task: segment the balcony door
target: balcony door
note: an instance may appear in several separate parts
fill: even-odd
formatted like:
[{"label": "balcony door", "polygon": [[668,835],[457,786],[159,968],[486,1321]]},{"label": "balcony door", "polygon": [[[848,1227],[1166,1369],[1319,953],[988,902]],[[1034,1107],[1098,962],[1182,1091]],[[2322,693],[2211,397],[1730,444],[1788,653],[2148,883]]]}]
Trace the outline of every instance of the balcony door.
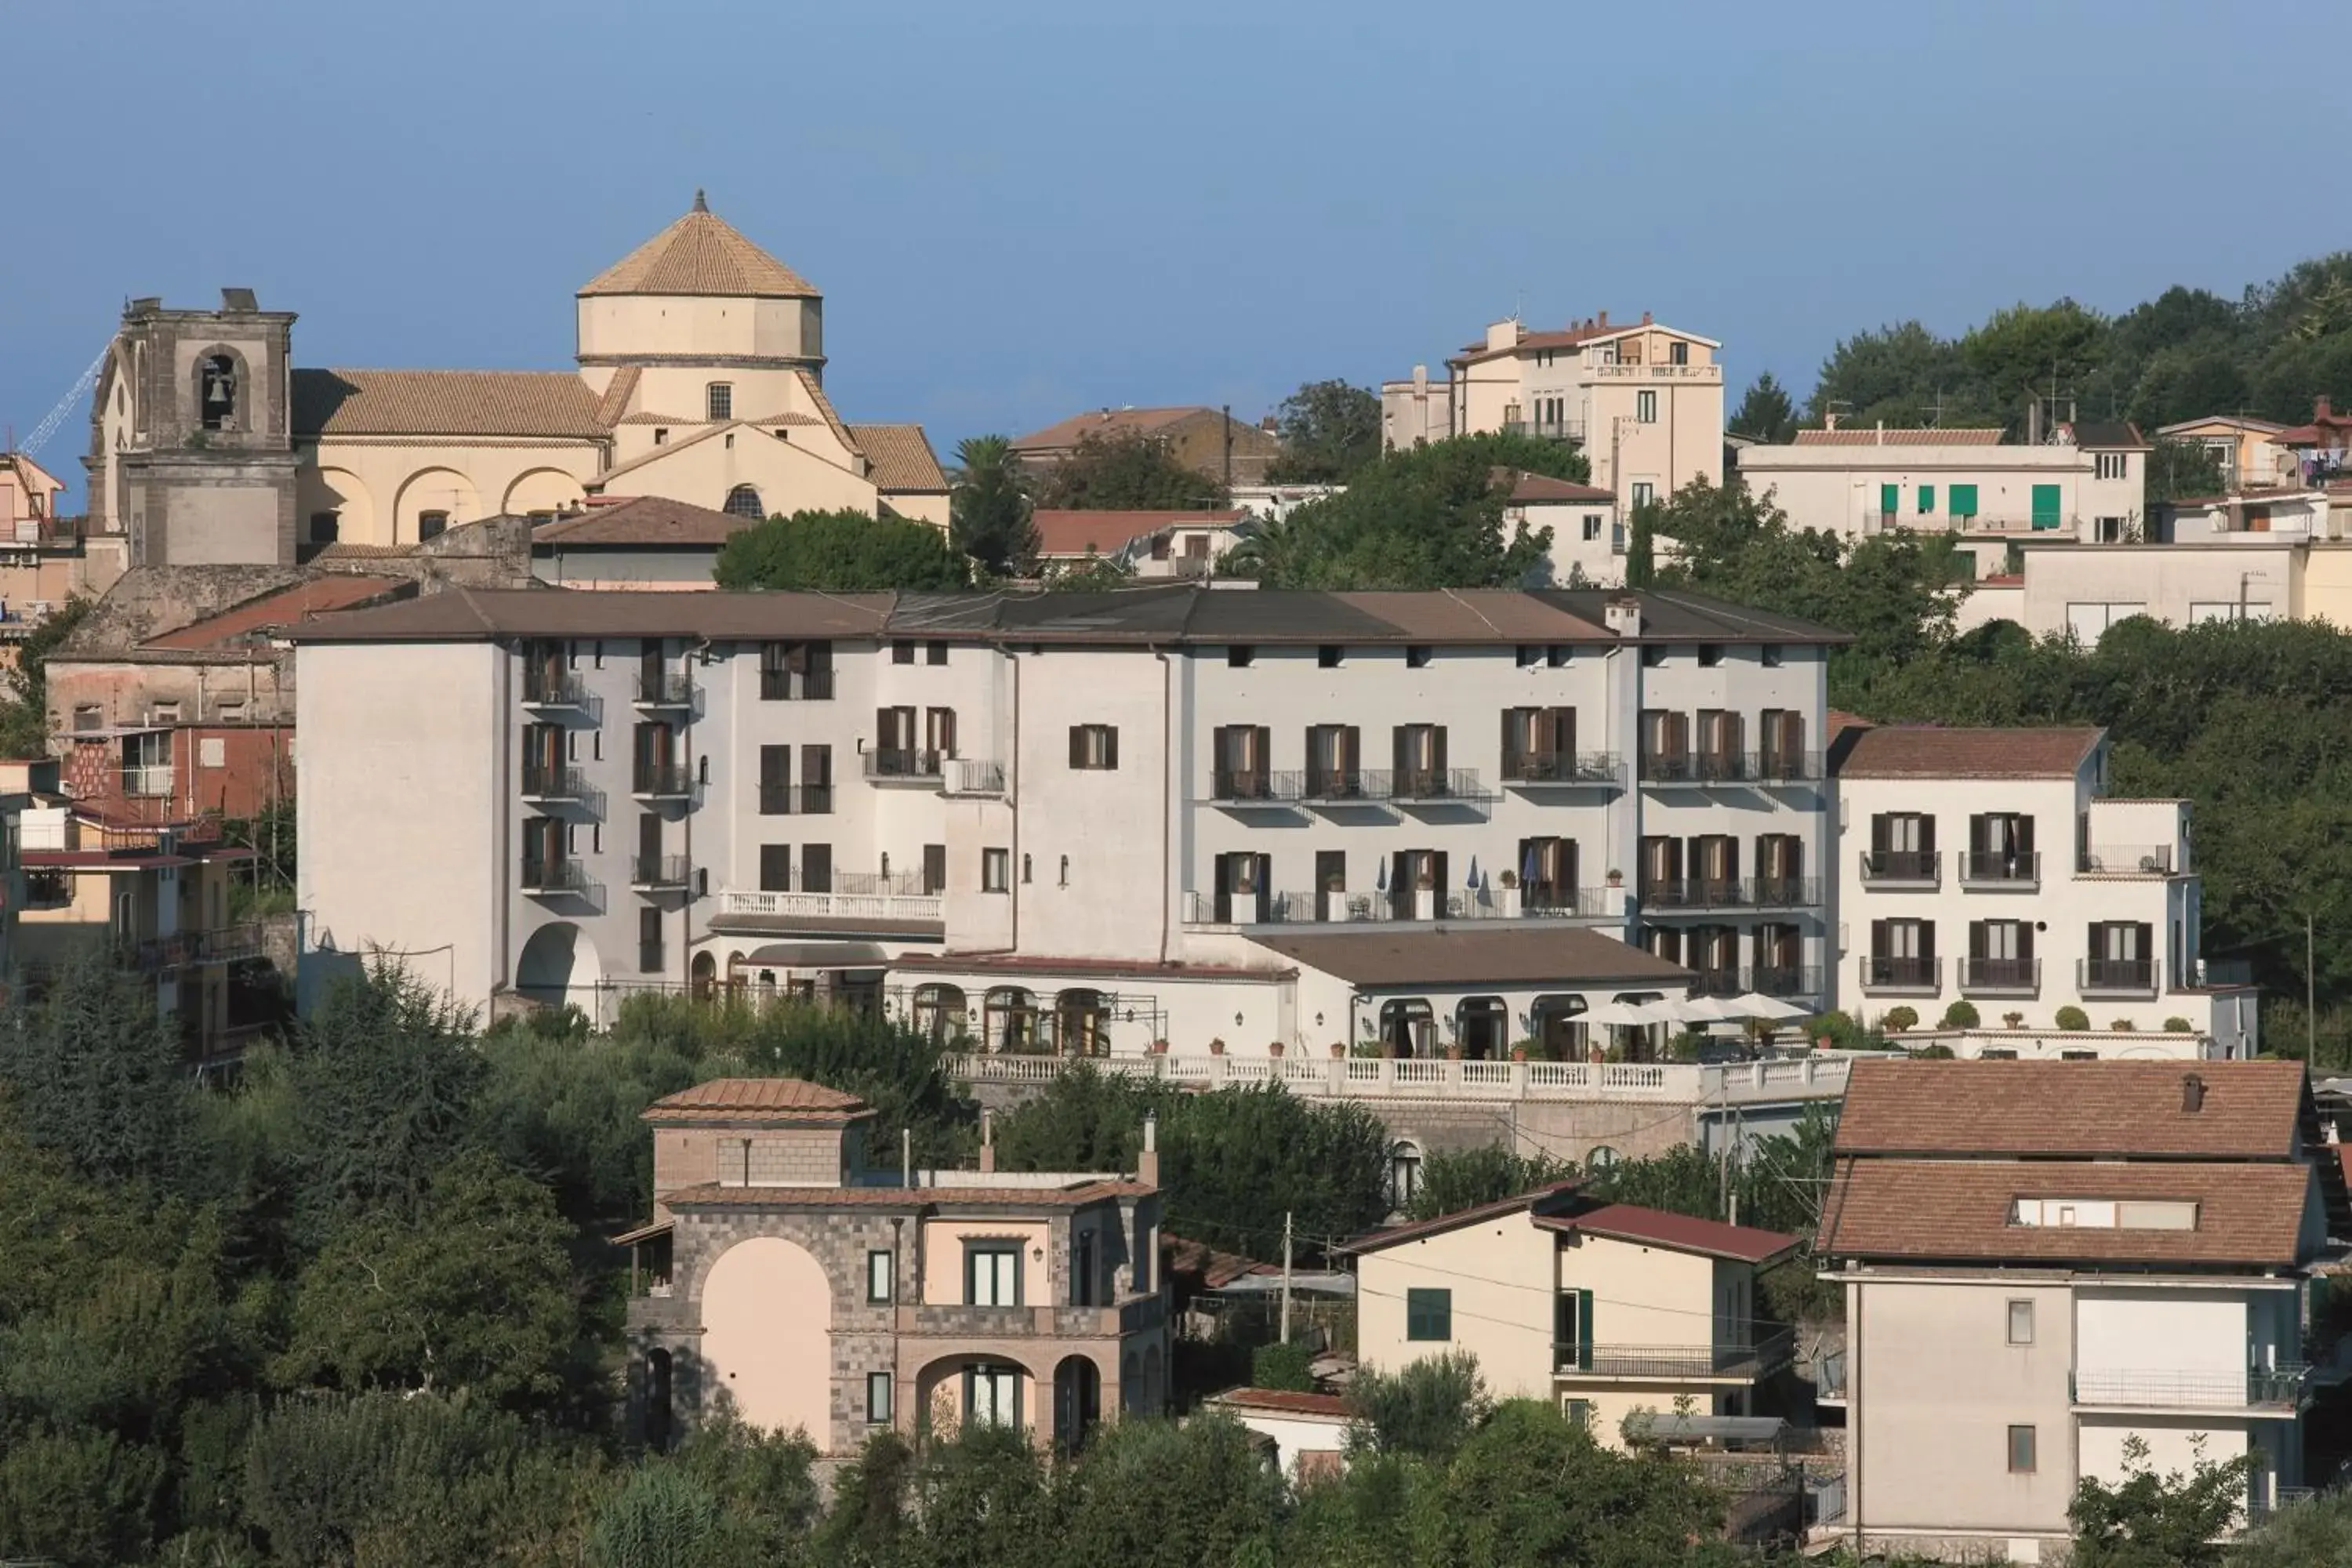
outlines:
[{"label": "balcony door", "polygon": [[1518,847],[1518,874],[1521,881],[1523,908],[1532,910],[1554,910],[1571,913],[1576,910],[1576,890],[1578,887],[1578,847],[1575,839],[1555,837],[1521,838]]},{"label": "balcony door", "polygon": [[563,821],[553,817],[531,817],[522,823],[522,855],[526,881],[538,881],[543,879],[548,868],[557,865],[563,858],[566,844]]},{"label": "balcony door", "polygon": [[1213,743],[1215,795],[1223,799],[1258,799],[1268,794],[1267,758],[1270,748],[1270,731],[1263,726],[1230,725],[1219,727],[1213,733]]},{"label": "balcony door", "polygon": [[1685,778],[1689,773],[1690,724],[1689,715],[1667,710],[1651,710],[1641,714],[1641,734],[1644,777],[1666,779]]},{"label": "balcony door", "polygon": [[1701,777],[1728,779],[1741,776],[1740,762],[1744,742],[1744,724],[1740,715],[1727,710],[1707,710],[1697,714],[1697,749]]},{"label": "balcony door", "polygon": [[951,759],[959,756],[956,710],[950,708],[932,707],[926,710],[924,748],[936,759]]},{"label": "balcony door", "polygon": [[1871,870],[1874,876],[1894,879],[1923,879],[1935,874],[1935,819],[1931,816],[1911,813],[1879,813],[1871,816]]},{"label": "balcony door", "polygon": [[1576,710],[1571,707],[1522,707],[1505,710],[1502,715],[1502,754],[1505,777],[1527,780],[1543,780],[1568,776],[1566,761],[1575,751]]},{"label": "balcony door", "polygon": [[1790,995],[1806,989],[1802,983],[1802,936],[1798,927],[1785,923],[1759,924],[1754,934],[1754,968],[1748,988],[1769,995]]},{"label": "balcony door", "polygon": [[2095,986],[2146,986],[2153,978],[2153,925],[2147,922],[2104,921],[2089,924],[2087,949],[2089,962],[2088,983]]},{"label": "balcony door", "polygon": [[1646,837],[1640,842],[1639,896],[1644,903],[1672,901],[1678,898],[1683,872],[1683,840],[1669,837]]},{"label": "balcony door", "polygon": [[1969,930],[1971,984],[1978,986],[2031,986],[2034,960],[2034,930],[2031,921],[2006,919],[1972,921]]},{"label": "balcony door", "polygon": [[882,776],[896,776],[917,773],[916,743],[917,710],[913,706],[894,706],[877,709],[876,772]]},{"label": "balcony door", "polygon": [[1213,864],[1213,918],[1217,923],[1233,923],[1235,919],[1235,901],[1238,895],[1244,903],[1257,900],[1257,912],[1252,919],[1263,918],[1264,895],[1267,893],[1270,878],[1270,855],[1251,853],[1229,853],[1217,856]]},{"label": "balcony door", "polygon": [[1801,901],[1801,884],[1803,874],[1803,841],[1800,837],[1789,834],[1763,834],[1756,837],[1754,872],[1758,884],[1756,898],[1759,903],[1786,904]]},{"label": "balcony door", "polygon": [[1695,890],[1708,902],[1717,904],[1738,901],[1739,871],[1738,840],[1731,835],[1709,835],[1695,837],[1689,841],[1688,866],[1690,881],[1696,885]]},{"label": "balcony door", "polygon": [[1738,957],[1739,931],[1735,926],[1708,924],[1695,926],[1689,933],[1687,964],[1698,973],[1701,992],[1707,994],[1733,994],[1738,991]]},{"label": "balcony door", "polygon": [[1759,772],[1767,778],[1804,777],[1805,721],[1801,712],[1786,710],[1764,710],[1759,715]]},{"label": "balcony door", "polygon": [[1591,1371],[1593,1348],[1594,1291],[1568,1288],[1557,1292],[1555,1303],[1555,1371]]},{"label": "balcony door", "polygon": [[1433,918],[1444,912],[1449,883],[1447,879],[1448,855],[1443,851],[1418,849],[1395,851],[1391,858],[1391,905],[1394,917],[1402,921],[1420,918],[1422,892],[1432,894],[1429,905]]},{"label": "balcony door", "polygon": [[1888,919],[1871,921],[1871,967],[1873,982],[1881,984],[1925,984],[1932,983],[1935,964],[1935,933],[1933,921],[1916,919]]},{"label": "balcony door", "polygon": [[1402,797],[1423,796],[1442,793],[1446,776],[1446,727],[1424,722],[1393,727],[1394,794]]},{"label": "balcony door", "polygon": [[1997,813],[1971,815],[1969,848],[1972,874],[1979,879],[2032,879],[2034,847],[2033,817],[2021,814]]},{"label": "balcony door", "polygon": [[1355,726],[1324,724],[1308,727],[1306,733],[1306,754],[1308,777],[1307,793],[1313,798],[1344,798],[1360,794],[1360,730]]}]

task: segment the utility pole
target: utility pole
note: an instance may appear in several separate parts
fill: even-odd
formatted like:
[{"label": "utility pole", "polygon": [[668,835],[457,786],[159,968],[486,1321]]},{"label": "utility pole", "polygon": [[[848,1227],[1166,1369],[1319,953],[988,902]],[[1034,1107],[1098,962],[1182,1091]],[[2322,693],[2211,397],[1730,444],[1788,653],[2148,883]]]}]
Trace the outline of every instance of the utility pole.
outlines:
[{"label": "utility pole", "polygon": [[1293,1229],[1291,1211],[1286,1211],[1283,1238],[1283,1270],[1280,1303],[1280,1342],[1289,1343],[1292,1298]]},{"label": "utility pole", "polygon": [[2306,912],[2305,921],[2306,932],[2306,1067],[2315,1067],[2315,997],[2314,920],[2310,913]]},{"label": "utility pole", "polygon": [[1233,450],[1234,445],[1232,419],[1229,404],[1221,405],[1221,429],[1223,437],[1223,478],[1224,487],[1229,498],[1233,484]]}]

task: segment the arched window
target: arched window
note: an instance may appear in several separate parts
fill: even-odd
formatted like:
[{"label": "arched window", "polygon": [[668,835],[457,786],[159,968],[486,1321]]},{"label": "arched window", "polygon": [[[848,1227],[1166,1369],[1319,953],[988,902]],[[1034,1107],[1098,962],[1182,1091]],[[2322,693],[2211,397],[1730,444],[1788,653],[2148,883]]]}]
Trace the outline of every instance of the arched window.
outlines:
[{"label": "arched window", "polygon": [[237,387],[237,362],[232,354],[223,352],[203,356],[198,363],[198,412],[201,427],[207,430],[232,430],[236,429]]},{"label": "arched window", "polygon": [[1587,1169],[1595,1172],[1608,1170],[1617,1163],[1619,1156],[1613,1149],[1605,1145],[1597,1145],[1590,1151],[1586,1162]]},{"label": "arched window", "polygon": [[1434,1056],[1434,1026],[1432,1005],[1423,998],[1399,998],[1382,1003],[1379,1016],[1380,1036],[1390,1055],[1406,1058]]},{"label": "arched window", "polygon": [[919,985],[913,995],[911,1023],[915,1030],[936,1045],[944,1045],[963,1036],[966,1030],[967,1006],[965,994],[957,986],[942,984]]},{"label": "arched window", "polygon": [[754,487],[748,485],[738,485],[729,491],[722,509],[727,514],[761,521],[766,517],[758,490]]},{"label": "arched window", "polygon": [[1387,1195],[1392,1211],[1402,1212],[1409,1206],[1418,1190],[1421,1181],[1423,1155],[1418,1146],[1410,1141],[1400,1141],[1391,1146],[1387,1176]]},{"label": "arched window", "polygon": [[1005,986],[991,989],[985,995],[983,1005],[984,1048],[993,1052],[1025,1052],[1035,1048],[1038,1014],[1035,994],[1022,987]]},{"label": "arched window", "polygon": [[1109,1016],[1109,999],[1098,991],[1075,988],[1062,991],[1057,994],[1055,1032],[1058,1044],[1064,1054],[1087,1057],[1108,1054],[1108,1045],[1107,1026]]}]

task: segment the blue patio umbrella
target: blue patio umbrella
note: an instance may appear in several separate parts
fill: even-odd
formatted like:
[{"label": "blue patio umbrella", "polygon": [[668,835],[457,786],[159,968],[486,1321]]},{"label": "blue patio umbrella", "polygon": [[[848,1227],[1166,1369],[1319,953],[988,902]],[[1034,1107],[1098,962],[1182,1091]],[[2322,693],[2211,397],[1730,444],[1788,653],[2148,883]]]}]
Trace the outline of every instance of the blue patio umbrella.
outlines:
[{"label": "blue patio umbrella", "polygon": [[1530,840],[1525,851],[1521,871],[1521,883],[1531,885],[1538,880],[1539,870],[1539,859],[1535,844]]},{"label": "blue patio umbrella", "polygon": [[1466,889],[1475,891],[1480,884],[1480,874],[1476,858],[1475,853],[1469,865],[1465,884]]},{"label": "blue patio umbrella", "polygon": [[1388,860],[1383,857],[1379,860],[1376,885],[1376,890],[1384,893],[1388,890]]}]

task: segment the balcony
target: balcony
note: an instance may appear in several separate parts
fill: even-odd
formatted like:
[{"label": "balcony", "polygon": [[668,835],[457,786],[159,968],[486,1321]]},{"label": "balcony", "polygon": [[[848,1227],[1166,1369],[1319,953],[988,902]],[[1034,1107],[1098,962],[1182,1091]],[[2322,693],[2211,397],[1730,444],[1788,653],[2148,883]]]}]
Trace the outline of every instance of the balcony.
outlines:
[{"label": "balcony", "polygon": [[1580,419],[1555,420],[1505,420],[1500,427],[1504,433],[1527,437],[1537,439],[1581,443],[1584,438],[1585,424]]},{"label": "balcony", "polygon": [[2152,959],[2126,958],[2090,958],[2077,961],[2077,988],[2081,995],[2155,996],[2160,989],[2160,966]]},{"label": "balcony", "polygon": [[946,760],[942,772],[944,793],[950,795],[994,797],[1003,795],[1005,789],[1004,765],[1000,762],[951,758]]},{"label": "balcony", "polygon": [[1280,771],[1244,769],[1214,771],[1212,781],[1213,798],[1220,805],[1244,809],[1254,807],[1287,809],[1302,799],[1307,775],[1303,770]]},{"label": "balcony", "polygon": [[761,890],[728,890],[720,892],[718,922],[731,917],[765,920],[788,919],[810,921],[887,921],[940,924],[943,919],[943,897],[937,892],[884,891],[850,891],[845,889],[816,891]]},{"label": "balcony", "polygon": [[803,815],[828,815],[833,810],[833,786],[828,784],[763,784],[759,786],[759,814],[763,816]]},{"label": "balcony", "polygon": [[694,705],[696,689],[690,674],[683,670],[649,675],[641,671],[636,679],[633,702],[636,709],[647,710],[691,710]]},{"label": "balcony", "polygon": [[1391,799],[1405,805],[1425,805],[1455,804],[1484,805],[1495,798],[1484,787],[1475,770],[1417,768],[1393,772]]},{"label": "balcony", "polygon": [[2271,1368],[2250,1368],[2242,1372],[2196,1371],[2173,1368],[2082,1370],[2070,1373],[2070,1397],[2074,1405],[2168,1410],[2228,1410],[2267,1409],[2294,1412],[2308,1402],[2312,1370],[2302,1363],[2288,1363]]},{"label": "balcony", "polygon": [[1300,799],[1311,805],[1347,805],[1384,802],[1391,794],[1391,776],[1386,770],[1309,768],[1305,772]]},{"label": "balcony", "polygon": [[1824,994],[1822,968],[1818,965],[1790,964],[1761,964],[1745,971],[1741,984],[1741,994],[1751,993],[1783,999],[1818,997]]},{"label": "balcony", "polygon": [[142,974],[161,974],[184,968],[229,963],[258,956],[261,952],[261,930],[259,924],[250,923],[203,931],[186,931],[139,942],[125,956],[129,965]]},{"label": "balcony", "polygon": [[1940,857],[1936,851],[1864,851],[1860,857],[1860,872],[1863,884],[1872,888],[1935,889],[1940,886]]},{"label": "balcony", "polygon": [[1641,902],[1645,911],[1654,912],[1748,909],[1793,909],[1816,907],[1821,900],[1819,879],[1787,876],[1766,876],[1748,879],[1674,879],[1644,881],[1641,887]]},{"label": "balcony", "polygon": [[1994,957],[1961,959],[1958,978],[1961,994],[1973,995],[2032,997],[2038,995],[2041,980],[2041,964],[2039,959]]},{"label": "balcony", "polygon": [[638,762],[632,770],[632,795],[643,799],[667,800],[689,798],[693,791],[693,771],[685,763]]},{"label": "balcony", "polygon": [[835,675],[831,669],[803,671],[767,668],[761,671],[761,700],[831,700],[835,694]]},{"label": "balcony", "polygon": [[1554,1342],[1555,1376],[1562,1380],[1714,1381],[1751,1382],[1770,1375],[1792,1363],[1794,1336],[1788,1328],[1771,1328],[1759,1336],[1702,1346],[1669,1346]]},{"label": "balcony", "polygon": [[576,672],[532,668],[526,668],[521,704],[528,709],[588,710],[593,700],[581,677]]},{"label": "balcony", "polygon": [[1960,881],[1965,888],[1980,890],[2034,890],[2040,884],[2040,857],[2038,852],[1990,851],[1968,851],[1960,854]]},{"label": "balcony", "polygon": [[522,892],[536,895],[584,894],[589,888],[584,863],[573,857],[562,856],[539,858],[526,858],[522,862],[520,886]]},{"label": "balcony", "polygon": [[1507,754],[1503,762],[1503,784],[1506,788],[1528,790],[1594,787],[1622,788],[1625,781],[1624,764],[1619,754],[1612,752],[1544,752]]},{"label": "balcony", "polygon": [[674,890],[685,888],[690,882],[691,871],[688,858],[683,855],[639,855],[631,857],[631,887],[639,891]]},{"label": "balcony", "polygon": [[1328,924],[1484,921],[1599,919],[1610,916],[1610,889],[1601,888],[1560,889],[1541,888],[1530,890],[1496,889],[1483,894],[1465,889],[1417,889],[1402,901],[1391,891],[1300,891],[1222,895],[1187,891],[1183,920],[1189,925]]},{"label": "balcony", "polygon": [[581,769],[566,766],[526,766],[523,771],[520,790],[521,798],[527,801],[547,803],[582,803],[587,801],[593,793]]},{"label": "balcony", "polygon": [[1865,955],[1859,960],[1860,983],[1864,991],[1870,994],[1935,994],[1941,991],[1940,960],[1931,957]]},{"label": "balcony", "polygon": [[1772,751],[1754,752],[1685,752],[1643,753],[1640,759],[1640,777],[1643,784],[1710,788],[1783,785],[1822,779],[1821,752]]},{"label": "balcony", "polygon": [[2174,845],[2095,846],[2083,852],[2079,868],[2081,873],[2113,876],[2170,876],[2175,870]]},{"label": "balcony", "polygon": [[1720,384],[1723,367],[1714,363],[1599,363],[1586,364],[1584,373],[1595,381],[1686,381]]},{"label": "balcony", "polygon": [[173,768],[169,763],[150,765],[126,765],[121,771],[121,792],[126,796],[169,797],[173,792]]},{"label": "balcony", "polygon": [[943,784],[946,757],[938,750],[876,747],[865,751],[863,762],[864,777],[870,783],[885,785],[907,784],[921,787],[938,787]]}]

